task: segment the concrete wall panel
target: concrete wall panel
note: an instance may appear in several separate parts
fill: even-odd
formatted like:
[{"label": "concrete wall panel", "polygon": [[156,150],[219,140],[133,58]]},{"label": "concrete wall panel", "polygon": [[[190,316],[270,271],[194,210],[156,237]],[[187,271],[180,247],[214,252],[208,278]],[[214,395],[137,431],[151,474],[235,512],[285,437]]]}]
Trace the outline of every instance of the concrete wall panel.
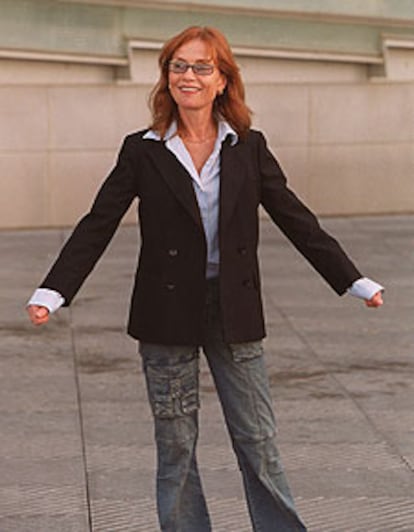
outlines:
[{"label": "concrete wall panel", "polygon": [[113,92],[114,120],[114,142],[118,145],[121,140],[127,133],[136,131],[136,130],[148,127],[150,120],[150,113],[148,105],[148,98],[151,87],[150,85],[133,85],[131,86],[120,86]]},{"label": "concrete wall panel", "polygon": [[80,85],[95,83],[111,83],[114,79],[114,67],[102,65],[79,64],[37,60],[26,60],[0,59],[0,85],[11,84],[49,84],[52,82],[55,84],[75,83]]},{"label": "concrete wall panel", "polygon": [[0,152],[3,150],[20,150],[25,152],[34,150],[45,149],[48,144],[48,115],[47,100],[45,90],[41,88],[27,87],[17,87],[0,87]]},{"label": "concrete wall panel", "polygon": [[308,195],[309,203],[316,211],[322,214],[366,214],[413,211],[414,203],[414,182],[413,178],[414,160],[414,142],[396,145],[391,144],[373,145],[357,145],[313,147],[310,152],[309,170],[310,174]]},{"label": "concrete wall panel", "polygon": [[394,80],[414,80],[414,46],[412,41],[409,48],[389,48],[386,53],[387,67],[387,77]]},{"label": "concrete wall panel", "polygon": [[[414,211],[413,171],[414,135],[414,83],[352,84],[294,84],[257,84],[247,86],[248,102],[255,112],[253,124],[263,130],[270,146],[287,174],[291,187],[318,212],[324,214],[352,214]],[[147,126],[149,119],[147,104],[149,85],[126,84],[84,86],[8,86],[0,88],[0,185],[3,207],[0,211],[0,227],[11,227],[72,225],[88,208],[97,188],[112,166],[124,136],[128,133]],[[128,220],[135,220],[135,214],[129,214]]]},{"label": "concrete wall panel", "polygon": [[44,153],[21,153],[0,154],[0,227],[6,228],[23,227],[40,227],[50,225],[50,220],[48,214],[47,158]]},{"label": "concrete wall panel", "polygon": [[99,87],[88,87],[83,89],[70,87],[54,88],[49,89],[50,113],[50,148],[56,150],[78,150],[107,149],[113,147],[116,142],[114,125],[116,120],[113,102],[113,89],[106,86],[104,90]]},{"label": "concrete wall panel", "polygon": [[254,113],[253,120],[255,127],[264,130],[269,143],[275,146],[294,145],[305,145],[308,141],[308,90],[306,86],[289,85],[287,86],[274,84],[272,85],[247,85],[247,100],[248,104]]},{"label": "concrete wall panel", "polygon": [[340,63],[316,61],[282,59],[250,57],[243,57],[237,56],[236,58],[244,80],[247,84],[279,83],[283,84],[290,83],[307,83],[311,82],[318,83],[333,81],[345,83],[363,81],[367,79],[367,69],[365,64]]},{"label": "concrete wall panel", "polygon": [[382,85],[362,84],[357,85],[319,86],[312,87],[310,91],[311,137],[311,142],[316,144],[321,143],[333,144],[340,143],[367,143],[411,141],[414,137],[414,92],[412,84],[386,84]]},{"label": "concrete wall panel", "polygon": [[[116,155],[116,149],[106,151],[90,151],[58,152],[51,156],[50,165],[49,208],[49,218],[52,226],[71,225],[78,220],[91,208],[94,197],[115,163]],[[133,213],[129,213],[129,221],[135,220]]]},{"label": "concrete wall panel", "polygon": [[309,198],[309,151],[308,147],[300,147],[284,146],[280,147],[276,146],[274,148],[271,146],[272,151],[274,154],[286,176],[288,181],[288,186],[303,199]]},{"label": "concrete wall panel", "polygon": [[83,88],[77,87],[61,87],[49,89],[50,113],[50,143],[52,149],[63,150],[87,150],[116,148],[124,135],[128,132],[147,125],[149,114],[147,107],[147,95],[148,89],[144,87],[139,89],[131,86],[123,87],[113,87],[105,85],[105,87],[93,86]]}]

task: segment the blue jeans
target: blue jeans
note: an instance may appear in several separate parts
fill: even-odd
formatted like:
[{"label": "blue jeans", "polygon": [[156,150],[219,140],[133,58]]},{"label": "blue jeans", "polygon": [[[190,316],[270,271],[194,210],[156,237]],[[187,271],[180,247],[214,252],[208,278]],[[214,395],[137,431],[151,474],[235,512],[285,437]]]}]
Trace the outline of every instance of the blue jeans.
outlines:
[{"label": "blue jeans", "polygon": [[[208,293],[206,311],[206,339],[202,346],[213,377],[242,476],[252,525],[255,532],[302,532],[306,530],[295,509],[293,499],[286,480],[275,443],[275,424],[261,342],[237,344],[227,344],[223,338],[220,319],[217,281],[208,283]],[[212,529],[196,460],[196,447],[198,436],[199,376],[199,346],[171,346],[141,343],[140,349],[154,421],[157,450],[157,503],[160,525],[162,532],[210,532]]]}]

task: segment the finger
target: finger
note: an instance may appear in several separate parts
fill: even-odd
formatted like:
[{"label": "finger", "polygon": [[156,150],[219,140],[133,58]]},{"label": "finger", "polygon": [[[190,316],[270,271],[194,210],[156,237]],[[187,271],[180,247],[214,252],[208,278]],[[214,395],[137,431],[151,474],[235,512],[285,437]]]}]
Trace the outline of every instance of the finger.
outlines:
[{"label": "finger", "polygon": [[48,321],[49,317],[49,314],[47,313],[43,314],[45,315],[38,316],[36,317],[36,321],[40,323],[44,323]]},{"label": "finger", "polygon": [[40,319],[36,318],[33,320],[32,321],[33,324],[37,326],[37,325],[41,325],[47,323],[49,320],[49,316],[47,316],[45,317]]},{"label": "finger", "polygon": [[34,325],[39,325],[47,322],[49,318],[49,312],[47,308],[45,307],[34,305],[30,305],[27,309],[28,314],[30,319]]},{"label": "finger", "polygon": [[30,319],[33,323],[36,319],[36,310],[37,310],[34,306],[30,306],[26,309],[27,311]]},{"label": "finger", "polygon": [[367,306],[372,308],[376,308],[383,305],[382,293],[380,292],[379,292],[373,296],[370,300],[366,300],[366,304]]},{"label": "finger", "polygon": [[41,320],[47,317],[49,313],[49,311],[44,307],[40,307],[36,309],[35,314],[36,318],[40,320]]},{"label": "finger", "polygon": [[373,298],[373,302],[374,302],[376,306],[381,306],[383,303],[382,293],[380,292],[378,292]]}]

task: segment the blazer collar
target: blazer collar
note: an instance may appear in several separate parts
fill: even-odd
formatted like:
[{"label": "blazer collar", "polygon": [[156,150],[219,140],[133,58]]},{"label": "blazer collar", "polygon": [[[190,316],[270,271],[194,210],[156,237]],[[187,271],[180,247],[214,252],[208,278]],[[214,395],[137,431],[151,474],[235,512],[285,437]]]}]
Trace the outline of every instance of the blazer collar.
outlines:
[{"label": "blazer collar", "polygon": [[[152,140],[168,142],[172,138],[177,134],[177,124],[175,120],[174,120],[169,127],[165,134],[163,138],[161,138],[160,134],[153,130],[148,130],[143,136],[143,140]],[[228,137],[230,137],[232,146],[236,144],[238,140],[238,136],[236,132],[230,125],[227,121],[220,120],[218,124],[218,139],[222,142]]]},{"label": "blazer collar", "polygon": [[[239,140],[237,134],[225,121],[219,123],[219,131],[223,136],[221,155],[220,190],[220,219],[219,224],[220,232],[224,229],[230,219],[235,207],[247,170],[245,143]],[[165,145],[167,139],[172,137],[176,132],[176,126],[173,122],[163,140],[156,132],[150,130],[142,137],[148,144],[148,152],[154,163],[174,194],[198,225],[203,227],[200,213],[191,177],[175,156]]]},{"label": "blazer collar", "polygon": [[203,226],[199,209],[191,177],[187,171],[182,165],[171,151],[166,148],[164,142],[152,141],[147,140],[148,145],[145,150],[151,158],[154,164],[165,181],[173,193],[198,225]]}]

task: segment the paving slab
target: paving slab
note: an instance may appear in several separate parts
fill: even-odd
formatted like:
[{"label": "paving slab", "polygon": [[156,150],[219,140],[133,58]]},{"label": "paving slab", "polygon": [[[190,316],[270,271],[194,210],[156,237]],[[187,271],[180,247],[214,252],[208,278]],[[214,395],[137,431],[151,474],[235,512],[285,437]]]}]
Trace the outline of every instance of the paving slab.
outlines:
[{"label": "paving slab", "polygon": [[[381,309],[368,309],[357,299],[336,296],[265,217],[262,222],[260,255],[267,322],[266,357],[278,426],[278,443],[298,507],[311,532],[414,532],[414,216],[324,218],[321,223],[338,238],[365,274],[386,285],[385,304]],[[8,231],[0,232],[0,281],[2,298],[0,308],[0,532],[154,532],[158,530],[155,503],[153,428],[136,343],[124,333],[136,258],[137,228],[125,226],[120,228],[109,248],[71,306],[58,312],[47,327],[31,327],[22,307],[69,234],[68,230]],[[215,532],[246,532],[251,530],[240,477],[206,362],[202,358],[199,462]]]}]

